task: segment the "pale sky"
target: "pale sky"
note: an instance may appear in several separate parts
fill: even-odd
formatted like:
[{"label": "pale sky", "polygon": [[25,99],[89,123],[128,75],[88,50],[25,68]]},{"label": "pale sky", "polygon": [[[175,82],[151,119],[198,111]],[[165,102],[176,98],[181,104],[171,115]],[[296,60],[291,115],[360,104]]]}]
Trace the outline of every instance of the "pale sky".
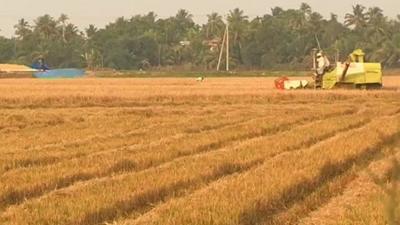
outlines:
[{"label": "pale sky", "polygon": [[400,13],[400,0],[360,0],[356,1],[348,0],[291,0],[287,1],[277,0],[182,0],[0,0],[0,35],[9,37],[13,35],[14,31],[13,27],[21,17],[31,22],[40,15],[49,14],[56,18],[62,13],[67,14],[70,18],[72,23],[77,24],[81,30],[91,24],[101,27],[121,16],[130,17],[137,14],[145,14],[153,10],[159,17],[163,18],[174,15],[181,8],[189,10],[194,16],[195,21],[203,24],[206,20],[206,15],[212,12],[217,12],[222,14],[226,14],[232,9],[238,7],[244,10],[246,14],[251,17],[260,16],[270,12],[270,8],[277,6],[285,8],[299,8],[301,2],[305,2],[311,5],[314,10],[319,12],[327,17],[332,12],[339,15],[339,18],[343,18],[346,13],[352,11],[352,6],[358,3],[368,7],[373,6],[381,7],[388,16],[393,18]]}]

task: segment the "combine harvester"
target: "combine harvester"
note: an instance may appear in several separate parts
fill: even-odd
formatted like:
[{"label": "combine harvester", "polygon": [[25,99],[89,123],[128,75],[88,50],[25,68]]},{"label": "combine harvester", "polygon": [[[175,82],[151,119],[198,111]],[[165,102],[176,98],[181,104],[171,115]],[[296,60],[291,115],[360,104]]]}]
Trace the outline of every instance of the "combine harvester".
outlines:
[{"label": "combine harvester", "polygon": [[[321,87],[324,89],[345,88],[358,89],[378,89],[382,88],[383,84],[382,77],[382,68],[380,63],[365,63],[365,53],[361,49],[357,49],[352,53],[348,56],[347,62],[343,63],[338,62],[334,68],[330,67],[329,62],[322,65],[323,70],[321,70],[320,60],[318,58],[321,54],[323,58],[324,56],[324,61],[328,59],[320,52],[317,53],[314,62],[316,62],[316,67],[314,67],[316,78],[316,88]],[[322,77],[322,83],[318,83],[318,79]]]},{"label": "combine harvester", "polygon": [[[331,65],[327,56],[320,50],[313,53],[313,66],[312,70],[314,71],[313,78],[315,82],[314,88],[327,90],[339,88],[354,89],[380,89],[383,87],[382,74],[382,67],[380,63],[365,63],[365,53],[360,49],[358,49],[349,55],[345,63],[337,62],[335,66]],[[310,86],[308,81],[294,80],[290,80],[287,78],[279,78],[275,83],[276,88],[285,90],[296,89],[302,89],[309,88]]]}]

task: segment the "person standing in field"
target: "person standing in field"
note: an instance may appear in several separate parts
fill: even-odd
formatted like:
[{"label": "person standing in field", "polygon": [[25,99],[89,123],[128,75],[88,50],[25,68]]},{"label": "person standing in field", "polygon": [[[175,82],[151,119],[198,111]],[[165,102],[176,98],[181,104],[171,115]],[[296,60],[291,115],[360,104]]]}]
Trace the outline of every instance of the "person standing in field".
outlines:
[{"label": "person standing in field", "polygon": [[317,89],[322,88],[323,84],[323,77],[330,65],[330,62],[328,58],[324,55],[322,51],[319,51],[316,55],[316,67],[315,84]]}]

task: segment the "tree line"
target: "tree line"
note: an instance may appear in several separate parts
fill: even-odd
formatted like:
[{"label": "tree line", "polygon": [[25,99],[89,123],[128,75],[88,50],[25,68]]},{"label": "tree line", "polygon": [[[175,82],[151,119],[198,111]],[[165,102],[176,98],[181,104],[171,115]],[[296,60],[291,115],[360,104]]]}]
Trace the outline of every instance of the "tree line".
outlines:
[{"label": "tree line", "polygon": [[15,38],[0,37],[0,62],[19,63],[29,65],[42,56],[52,68],[68,67],[91,68],[111,68],[125,70],[144,69],[215,70],[227,21],[230,28],[230,57],[231,67],[238,69],[304,69],[309,67],[311,60],[311,51],[318,46],[316,39],[318,39],[320,46],[332,57],[339,53],[342,59],[356,48],[362,48],[367,54],[367,60],[380,62],[387,67],[400,67],[400,15],[395,18],[388,18],[379,7],[367,8],[361,5],[354,5],[352,12],[346,13],[344,22],[340,22],[337,15],[333,14],[327,19],[314,10],[305,2],[297,9],[283,9],[279,7],[272,8],[268,14],[251,19],[241,10],[237,8],[230,11],[226,18],[217,13],[212,13],[207,16],[208,22],[202,25],[196,24],[191,14],[185,10],[179,10],[175,16],[163,19],[152,12],[145,15],[136,15],[130,18],[119,18],[99,30],[93,24],[82,31],[75,25],[70,22],[68,16],[63,14],[58,18],[54,18],[49,15],[39,17],[31,23],[21,18],[15,26]]}]

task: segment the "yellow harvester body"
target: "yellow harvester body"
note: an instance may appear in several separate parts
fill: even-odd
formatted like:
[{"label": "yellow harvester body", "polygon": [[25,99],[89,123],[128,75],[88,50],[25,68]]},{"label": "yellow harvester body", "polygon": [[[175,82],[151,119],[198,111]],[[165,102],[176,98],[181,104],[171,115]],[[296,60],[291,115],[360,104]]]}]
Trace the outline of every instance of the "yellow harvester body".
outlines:
[{"label": "yellow harvester body", "polygon": [[382,67],[380,63],[364,63],[364,55],[363,50],[357,49],[350,55],[348,61],[345,63],[337,63],[336,68],[332,71],[326,73],[323,77],[323,89],[332,89],[336,87],[346,86],[346,87],[367,89],[372,88],[381,88],[383,83],[382,78],[383,76],[382,71]]}]

